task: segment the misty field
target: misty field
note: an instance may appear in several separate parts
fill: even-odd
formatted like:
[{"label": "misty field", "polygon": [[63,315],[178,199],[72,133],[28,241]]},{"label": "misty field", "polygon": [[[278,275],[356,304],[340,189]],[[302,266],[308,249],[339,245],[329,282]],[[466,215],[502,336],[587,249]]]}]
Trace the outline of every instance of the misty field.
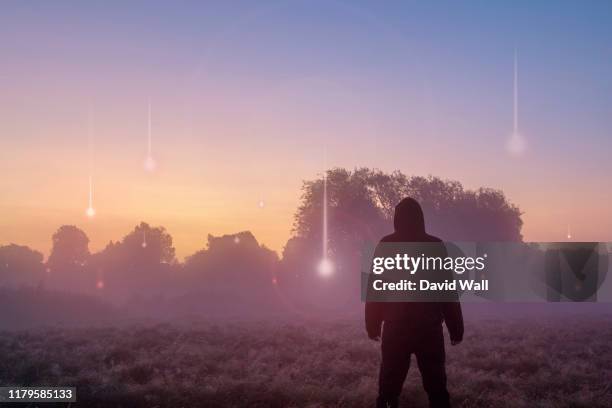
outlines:
[{"label": "misty field", "polygon": [[[71,406],[90,407],[371,407],[376,394],[376,381],[380,346],[366,338],[360,321],[304,323],[237,323],[149,324],[102,328],[56,328],[0,332],[0,385],[71,385],[77,387],[77,403]],[[454,407],[612,407],[612,320],[570,318],[542,324],[542,319],[533,319],[527,322],[467,321],[465,342],[455,347],[447,346],[449,385]],[[423,407],[428,404],[414,363],[403,391],[403,407]]]}]

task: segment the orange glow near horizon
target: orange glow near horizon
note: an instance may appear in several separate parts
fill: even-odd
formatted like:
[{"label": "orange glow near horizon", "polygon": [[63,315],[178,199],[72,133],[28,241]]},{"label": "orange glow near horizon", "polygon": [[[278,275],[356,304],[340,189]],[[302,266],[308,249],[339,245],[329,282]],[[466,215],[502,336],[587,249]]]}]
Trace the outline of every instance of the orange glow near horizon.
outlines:
[{"label": "orange glow near horizon", "polygon": [[[290,235],[294,212],[298,208],[302,181],[320,176],[320,159],[289,164],[290,158],[274,153],[269,156],[278,160],[262,160],[258,166],[243,168],[238,164],[227,161],[212,152],[200,161],[186,153],[180,154],[170,148],[165,151],[162,168],[154,174],[144,172],[135,151],[128,145],[125,150],[117,150],[101,145],[96,157],[96,214],[88,218],[83,209],[88,203],[87,159],[77,149],[59,146],[27,151],[15,147],[16,154],[0,163],[1,174],[19,174],[19,179],[3,178],[0,182],[4,191],[10,193],[2,196],[0,207],[5,216],[0,231],[0,245],[11,243],[27,245],[48,255],[51,245],[51,236],[61,224],[73,224],[84,230],[90,238],[90,250],[99,251],[110,241],[120,240],[141,221],[157,226],[164,226],[173,237],[178,258],[182,259],[205,246],[207,234],[220,235],[250,230],[261,243],[280,253]],[[523,210],[523,236],[526,241],[552,241],[566,239],[568,223],[572,225],[572,238],[579,240],[609,241],[612,227],[605,203],[608,193],[593,185],[582,185],[580,193],[593,199],[582,200],[580,213],[574,207],[574,202],[567,198],[565,192],[553,185],[548,189],[537,189],[534,182],[519,183],[510,176],[504,180],[504,172],[498,173],[500,182],[494,183],[489,174],[475,174],[465,170],[463,175],[446,176],[464,181],[466,188],[492,186],[503,190],[511,201]],[[429,174],[426,164],[415,161],[415,167],[423,168],[418,174]],[[337,166],[354,168],[349,161],[336,160]],[[342,152],[337,152],[337,157],[342,158]]]},{"label": "orange glow near horizon", "polygon": [[[610,132],[607,66],[605,37],[589,21],[583,34],[591,34],[576,45],[557,41],[550,48],[539,42],[541,26],[534,23],[524,30],[520,42],[512,30],[498,30],[489,46],[473,38],[473,17],[466,19],[463,30],[431,24],[411,11],[391,25],[393,13],[382,19],[363,8],[330,1],[317,12],[307,3],[292,5],[189,9],[169,5],[162,18],[143,15],[139,7],[125,5],[103,8],[84,4],[42,9],[13,5],[20,11],[4,21],[3,60],[0,75],[0,245],[16,242],[49,254],[52,234],[63,224],[77,225],[89,235],[91,252],[123,238],[141,221],[168,229],[179,260],[206,246],[207,236],[251,231],[259,242],[280,253],[290,236],[295,212],[300,203],[302,181],[321,177],[323,165],[351,169],[365,167],[461,181],[467,189],[498,188],[523,211],[523,238],[528,241],[566,240],[569,223],[573,240],[612,241]],[[518,130],[515,46],[520,53],[520,131],[529,147],[516,157],[506,151],[507,136]],[[88,116],[95,112],[95,141],[88,140]],[[565,37],[568,25],[559,20],[559,31]]]}]

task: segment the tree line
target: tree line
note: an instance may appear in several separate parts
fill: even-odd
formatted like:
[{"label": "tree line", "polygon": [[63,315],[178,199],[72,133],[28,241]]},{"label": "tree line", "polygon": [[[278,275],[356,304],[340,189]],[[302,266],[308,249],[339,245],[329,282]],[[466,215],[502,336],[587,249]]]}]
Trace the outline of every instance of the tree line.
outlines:
[{"label": "tree line", "polygon": [[[352,170],[336,168],[326,171],[328,227],[328,253],[323,255],[323,177],[303,182],[301,201],[295,213],[291,236],[280,255],[264,246],[248,231],[220,236],[208,235],[205,247],[180,262],[176,257],[172,237],[163,226],[152,226],[142,221],[120,240],[110,242],[101,251],[92,253],[89,248],[89,237],[75,225],[63,225],[52,235],[52,249],[46,262],[41,253],[26,246],[11,244],[0,246],[0,286],[9,287],[29,286],[98,295],[129,302],[140,297],[171,296],[174,305],[184,301],[186,309],[205,299],[208,304],[217,304],[221,308],[227,298],[255,299],[259,302],[281,303],[287,307],[303,309],[358,302],[360,253],[365,244],[374,242],[392,230],[393,207],[404,197],[411,196],[422,204],[430,232],[448,241],[521,241],[521,213],[517,206],[509,202],[502,191],[486,188],[473,190],[465,189],[460,182],[436,177],[407,176],[399,171],[387,173],[375,169],[359,168]],[[333,275],[321,277],[316,268],[322,257],[328,257],[334,265]]]}]

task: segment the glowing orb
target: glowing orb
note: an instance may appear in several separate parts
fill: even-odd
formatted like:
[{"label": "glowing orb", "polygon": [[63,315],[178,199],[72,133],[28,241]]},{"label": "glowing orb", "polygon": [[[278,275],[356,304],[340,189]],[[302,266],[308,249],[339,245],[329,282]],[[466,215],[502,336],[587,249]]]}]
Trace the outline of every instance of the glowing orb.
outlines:
[{"label": "glowing orb", "polygon": [[323,258],[320,262],[318,266],[318,272],[320,276],[327,277],[334,273],[334,266],[332,262],[327,258]]},{"label": "glowing orb", "polygon": [[258,207],[260,208],[264,208],[265,206],[265,202],[262,200],[261,199],[258,203]]},{"label": "glowing orb", "polygon": [[92,217],[96,214],[95,209],[92,207],[88,207],[86,211],[86,215],[91,218]]},{"label": "glowing orb", "polygon": [[276,277],[273,277],[272,279],[272,283],[273,285],[277,285],[278,282]]},{"label": "glowing orb", "polygon": [[525,138],[521,134],[517,132],[513,132],[511,136],[508,140],[506,144],[506,148],[509,154],[515,156],[519,156],[523,154],[527,148],[527,144]]},{"label": "glowing orb", "polygon": [[153,172],[156,168],[156,163],[154,159],[150,156],[148,156],[145,161],[144,163],[144,167],[146,171]]},{"label": "glowing orb", "polygon": [[103,289],[104,287],[104,282],[102,280],[98,280],[96,284],[96,288],[99,289]]},{"label": "glowing orb", "polygon": [[235,244],[239,244],[240,242],[240,238],[237,236],[234,237],[234,242]]},{"label": "glowing orb", "polygon": [[572,238],[571,234],[568,233],[567,235],[567,239],[571,239]]},{"label": "glowing orb", "polygon": [[143,247],[141,248],[146,248],[147,247],[147,243],[146,242],[142,242],[141,246]]}]

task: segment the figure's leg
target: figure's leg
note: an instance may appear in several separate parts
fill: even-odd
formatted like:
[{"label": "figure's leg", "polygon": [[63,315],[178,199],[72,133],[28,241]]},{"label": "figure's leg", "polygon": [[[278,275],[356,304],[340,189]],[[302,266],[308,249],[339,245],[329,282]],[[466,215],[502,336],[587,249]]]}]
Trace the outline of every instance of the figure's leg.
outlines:
[{"label": "figure's leg", "polygon": [[450,407],[449,396],[446,385],[447,381],[445,367],[445,353],[443,335],[441,331],[426,339],[420,346],[416,352],[417,364],[421,373],[424,388],[428,395],[431,408],[446,408]]},{"label": "figure's leg", "polygon": [[410,360],[411,354],[405,340],[401,334],[387,326],[383,331],[382,346],[382,359],[379,376],[379,395],[377,401],[377,407],[384,408],[393,408],[398,406],[399,397],[410,365]]}]

